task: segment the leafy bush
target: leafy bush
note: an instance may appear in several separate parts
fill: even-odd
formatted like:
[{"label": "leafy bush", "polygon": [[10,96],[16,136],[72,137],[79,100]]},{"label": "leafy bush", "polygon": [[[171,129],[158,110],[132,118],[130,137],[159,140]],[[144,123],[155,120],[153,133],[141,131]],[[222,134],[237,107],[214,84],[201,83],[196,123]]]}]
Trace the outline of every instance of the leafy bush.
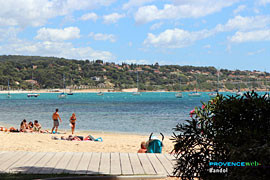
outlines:
[{"label": "leafy bush", "polygon": [[[248,93],[241,97],[237,96],[225,96],[219,95],[214,99],[207,103],[203,103],[203,107],[197,107],[191,112],[191,119],[182,124],[178,124],[174,130],[176,131],[172,138],[175,143],[174,149],[176,156],[177,164],[173,173],[183,179],[193,179],[195,176],[203,179],[265,179],[269,178],[270,172],[270,111],[270,100],[265,96],[261,97],[255,92]],[[209,173],[209,162],[252,162],[254,161],[261,163],[261,166],[253,167],[228,167],[228,173]]]}]

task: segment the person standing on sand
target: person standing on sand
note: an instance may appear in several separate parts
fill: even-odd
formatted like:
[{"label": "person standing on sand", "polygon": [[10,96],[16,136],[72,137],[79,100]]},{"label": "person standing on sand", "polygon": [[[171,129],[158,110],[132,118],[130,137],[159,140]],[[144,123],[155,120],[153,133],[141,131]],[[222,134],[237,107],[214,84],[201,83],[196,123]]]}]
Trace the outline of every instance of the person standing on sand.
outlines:
[{"label": "person standing on sand", "polygon": [[54,130],[55,127],[55,133],[57,133],[58,128],[59,124],[58,117],[61,123],[62,121],[58,113],[58,109],[56,109],[52,116],[53,122],[53,127],[51,133],[52,134]]},{"label": "person standing on sand", "polygon": [[74,133],[75,125],[76,119],[77,121],[76,116],[74,112],[70,118],[70,124],[72,132],[72,135]]}]

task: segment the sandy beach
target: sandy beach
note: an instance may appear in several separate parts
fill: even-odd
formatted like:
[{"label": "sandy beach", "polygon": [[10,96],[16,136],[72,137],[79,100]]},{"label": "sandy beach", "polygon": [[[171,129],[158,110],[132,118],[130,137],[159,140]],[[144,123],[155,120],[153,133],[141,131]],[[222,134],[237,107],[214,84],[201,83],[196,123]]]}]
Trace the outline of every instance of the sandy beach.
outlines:
[{"label": "sandy beach", "polygon": [[[95,132],[76,132],[76,135],[82,136],[86,136],[90,134],[96,138],[102,137],[103,142],[86,141],[76,141],[58,140],[54,140],[50,137],[54,136],[60,138],[63,136],[67,137],[72,133],[68,132],[65,134],[52,134],[30,133],[13,133],[0,131],[0,151],[21,151],[44,152],[129,152],[136,153],[140,147],[140,142],[148,140],[148,136],[139,135],[133,134],[111,133]],[[173,144],[169,136],[165,136],[163,149],[163,153],[169,153],[173,148]]]}]

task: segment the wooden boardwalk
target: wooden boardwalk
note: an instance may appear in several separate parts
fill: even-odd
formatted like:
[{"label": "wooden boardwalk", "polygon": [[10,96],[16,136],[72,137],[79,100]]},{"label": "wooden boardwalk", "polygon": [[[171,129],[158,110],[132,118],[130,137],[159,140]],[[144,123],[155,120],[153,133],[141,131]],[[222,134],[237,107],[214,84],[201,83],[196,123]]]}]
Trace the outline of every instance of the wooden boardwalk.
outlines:
[{"label": "wooden boardwalk", "polygon": [[0,152],[0,173],[11,173],[34,174],[61,174],[59,173],[75,174],[108,175],[118,176],[121,175],[129,176],[136,175],[161,175],[172,176],[174,160],[173,156],[166,154],[153,154],[143,153],[139,154],[135,153],[108,153],[86,152],[27,152],[17,151],[15,152]]}]

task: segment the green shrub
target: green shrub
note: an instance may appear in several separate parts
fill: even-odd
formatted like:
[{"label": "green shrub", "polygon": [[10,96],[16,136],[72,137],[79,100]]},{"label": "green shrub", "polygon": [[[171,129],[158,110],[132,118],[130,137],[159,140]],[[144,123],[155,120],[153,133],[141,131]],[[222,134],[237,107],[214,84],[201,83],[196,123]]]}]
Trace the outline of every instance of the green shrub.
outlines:
[{"label": "green shrub", "polygon": [[[177,164],[174,171],[175,174],[183,179],[192,179],[195,177],[199,177],[203,179],[269,179],[270,171],[270,100],[264,96],[262,97],[254,92],[248,93],[241,97],[237,96],[225,96],[219,95],[214,99],[205,104],[200,108],[195,108],[191,113],[191,120],[187,120],[186,123],[179,124],[174,128],[175,132],[172,139],[175,143],[174,150],[176,154]],[[256,161],[262,165],[255,167],[228,167],[228,173],[209,173],[209,162],[240,162],[251,162]]]}]

